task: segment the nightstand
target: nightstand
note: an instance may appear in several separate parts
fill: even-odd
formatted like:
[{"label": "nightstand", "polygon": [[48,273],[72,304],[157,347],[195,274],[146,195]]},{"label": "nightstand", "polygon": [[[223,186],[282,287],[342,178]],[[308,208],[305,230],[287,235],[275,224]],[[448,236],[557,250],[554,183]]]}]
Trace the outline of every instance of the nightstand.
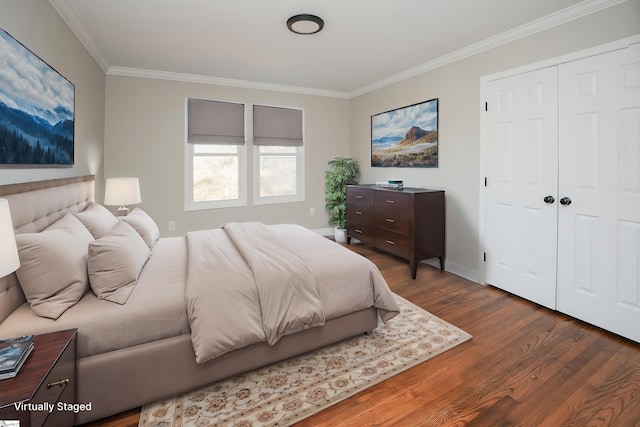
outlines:
[{"label": "nightstand", "polygon": [[70,405],[76,403],[75,381],[76,341],[77,329],[61,331],[34,336],[34,349],[16,376],[10,379],[0,380],[0,420],[20,420],[20,427],[63,426],[75,426],[75,412],[65,409],[65,403]]}]

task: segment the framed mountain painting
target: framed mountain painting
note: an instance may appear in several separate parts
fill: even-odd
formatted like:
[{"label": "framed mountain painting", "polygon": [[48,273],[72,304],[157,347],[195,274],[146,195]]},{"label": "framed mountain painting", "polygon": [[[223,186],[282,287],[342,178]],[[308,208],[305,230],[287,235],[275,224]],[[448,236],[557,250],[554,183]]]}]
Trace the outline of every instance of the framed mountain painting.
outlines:
[{"label": "framed mountain painting", "polygon": [[6,32],[0,29],[0,165],[5,166],[37,165],[46,166],[72,166],[74,162],[74,114],[75,88],[73,84]]},{"label": "framed mountain painting", "polygon": [[371,167],[438,167],[438,98],[430,100],[385,112],[371,116]]}]

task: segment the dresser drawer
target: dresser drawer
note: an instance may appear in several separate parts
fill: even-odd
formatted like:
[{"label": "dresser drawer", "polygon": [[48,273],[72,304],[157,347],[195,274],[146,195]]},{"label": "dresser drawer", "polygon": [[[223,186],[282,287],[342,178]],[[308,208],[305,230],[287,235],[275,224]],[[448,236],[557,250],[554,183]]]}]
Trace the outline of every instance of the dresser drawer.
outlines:
[{"label": "dresser drawer", "polygon": [[353,187],[347,186],[347,206],[352,205],[373,206],[374,200],[374,191],[370,189],[363,188],[357,187]]},{"label": "dresser drawer", "polygon": [[376,229],[375,236],[375,246],[381,249],[404,258],[408,259],[410,254],[409,245],[410,241],[408,235],[397,233],[392,231],[381,229]]},{"label": "dresser drawer", "polygon": [[348,223],[347,234],[348,236],[359,240],[365,243],[374,243],[374,230],[371,225],[356,223]]},{"label": "dresser drawer", "polygon": [[375,195],[375,206],[377,210],[388,210],[393,211],[407,215],[409,214],[410,204],[410,199],[409,194],[391,191],[377,191]]},{"label": "dresser drawer", "polygon": [[410,232],[410,220],[408,212],[399,212],[395,209],[384,210],[376,210],[374,217],[374,224],[376,227],[389,229],[389,230],[405,234]]},{"label": "dresser drawer", "polygon": [[373,209],[362,206],[354,205],[353,206],[349,205],[347,207],[347,224],[362,224],[373,225],[374,221]]}]

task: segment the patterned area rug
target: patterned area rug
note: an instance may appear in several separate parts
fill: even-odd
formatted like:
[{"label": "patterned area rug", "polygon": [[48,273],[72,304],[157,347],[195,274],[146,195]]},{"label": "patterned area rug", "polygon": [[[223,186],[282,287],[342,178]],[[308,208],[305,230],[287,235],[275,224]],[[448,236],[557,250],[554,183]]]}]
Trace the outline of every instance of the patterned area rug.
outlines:
[{"label": "patterned area rug", "polygon": [[369,335],[361,335],[294,358],[258,369],[167,400],[145,406],[142,410],[139,427],[229,426],[244,427],[289,426],[388,378],[437,355],[471,338],[469,334],[396,295],[402,313]]}]

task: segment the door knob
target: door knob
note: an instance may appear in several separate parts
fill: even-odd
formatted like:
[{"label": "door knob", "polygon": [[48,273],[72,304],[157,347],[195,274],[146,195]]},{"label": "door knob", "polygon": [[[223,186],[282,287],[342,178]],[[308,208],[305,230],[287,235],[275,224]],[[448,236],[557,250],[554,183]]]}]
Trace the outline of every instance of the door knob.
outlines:
[{"label": "door knob", "polygon": [[560,204],[567,206],[571,204],[572,202],[570,198],[568,197],[564,197],[559,200]]},{"label": "door knob", "polygon": [[550,195],[545,197],[544,197],[543,201],[548,204],[553,204],[555,201],[554,197]]}]

